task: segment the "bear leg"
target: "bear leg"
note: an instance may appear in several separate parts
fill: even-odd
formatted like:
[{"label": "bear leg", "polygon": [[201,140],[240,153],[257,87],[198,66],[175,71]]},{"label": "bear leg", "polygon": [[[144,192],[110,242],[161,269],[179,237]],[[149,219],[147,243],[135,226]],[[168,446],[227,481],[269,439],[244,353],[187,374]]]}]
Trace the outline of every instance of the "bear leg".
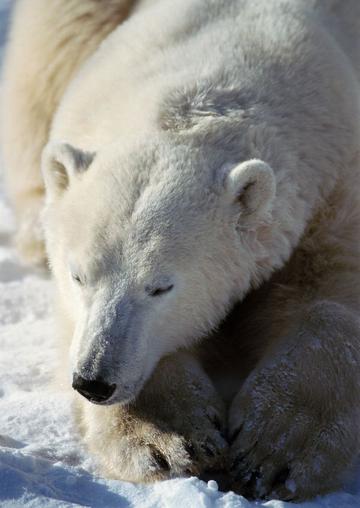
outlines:
[{"label": "bear leg", "polygon": [[42,264],[45,260],[45,252],[41,230],[40,214],[44,197],[44,189],[40,169],[41,152],[47,142],[53,116],[66,87],[74,74],[84,60],[93,53],[104,38],[128,15],[134,0],[112,0],[108,2],[102,2],[98,0],[70,0],[65,2],[61,0],[20,0],[16,4],[11,27],[4,68],[2,111],[2,149],[5,166],[7,191],[15,209],[18,226],[16,244],[22,259],[31,264]]},{"label": "bear leg", "polygon": [[339,488],[358,456],[360,449],[360,325],[359,220],[356,178],[359,166],[354,166],[351,172],[354,190],[347,188],[346,180],[337,187],[327,205],[322,208],[309,226],[298,248],[282,273],[275,276],[262,308],[265,313],[257,318],[266,320],[264,328],[268,336],[261,358],[233,400],[229,416],[229,430],[231,438],[230,459],[230,471],[233,489],[247,496],[299,501]]}]

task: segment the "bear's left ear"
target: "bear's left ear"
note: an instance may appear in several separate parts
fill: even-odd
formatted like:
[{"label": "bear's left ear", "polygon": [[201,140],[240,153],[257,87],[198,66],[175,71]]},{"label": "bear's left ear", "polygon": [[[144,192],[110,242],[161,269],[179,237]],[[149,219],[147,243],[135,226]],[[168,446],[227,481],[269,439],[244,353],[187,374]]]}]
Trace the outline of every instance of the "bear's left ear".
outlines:
[{"label": "bear's left ear", "polygon": [[257,159],[253,159],[244,162],[236,166],[226,173],[224,184],[226,190],[233,201],[239,204],[241,216],[244,218],[257,217],[261,217],[267,213],[275,196],[276,186],[275,177],[272,168],[266,163]]},{"label": "bear's left ear", "polygon": [[76,178],[82,173],[88,169],[94,158],[95,154],[83,151],[74,147],[67,143],[59,142],[50,142],[43,151],[41,167],[45,185],[47,197],[51,199],[59,196],[71,185],[71,181]]}]

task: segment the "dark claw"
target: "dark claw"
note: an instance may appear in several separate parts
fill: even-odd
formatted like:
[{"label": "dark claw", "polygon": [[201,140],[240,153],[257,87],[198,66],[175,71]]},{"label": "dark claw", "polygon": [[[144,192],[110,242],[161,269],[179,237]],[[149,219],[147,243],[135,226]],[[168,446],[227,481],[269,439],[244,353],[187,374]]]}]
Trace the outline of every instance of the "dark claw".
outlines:
[{"label": "dark claw", "polygon": [[230,467],[230,471],[232,472],[236,472],[239,470],[246,470],[248,467],[248,465],[245,459],[246,459],[246,454],[242,454],[237,456]]},{"label": "dark claw", "polygon": [[219,417],[216,414],[214,417],[210,418],[211,421],[214,426],[224,440],[225,441],[227,441],[228,438],[227,433],[221,422]]},{"label": "dark claw", "polygon": [[211,470],[206,470],[202,472],[199,476],[200,479],[206,482],[210,480],[214,480],[218,483],[219,491],[226,492],[230,489],[231,485],[231,481],[230,479],[224,470],[220,469],[221,470],[215,469],[209,469]]},{"label": "dark claw", "polygon": [[281,486],[280,488],[280,492],[272,491],[267,497],[268,500],[274,499],[278,499],[284,502],[298,502],[297,496],[293,493],[288,492],[286,488],[281,489]]},{"label": "dark claw", "polygon": [[244,484],[241,490],[242,495],[248,499],[252,499],[256,498],[256,490],[257,482],[261,475],[260,475],[259,471],[253,471],[251,474],[250,479],[245,483]]},{"label": "dark claw", "polygon": [[[246,451],[238,455],[233,462],[230,468],[230,471],[234,471],[236,469],[245,470],[249,468],[249,465],[247,460],[246,459],[251,453],[257,445],[257,441],[253,446]],[[238,468],[242,462],[243,463],[242,467]]]},{"label": "dark claw", "polygon": [[189,459],[194,459],[196,455],[195,449],[192,443],[189,442],[184,445],[185,450],[189,456],[191,458]]},{"label": "dark claw", "polygon": [[234,431],[229,438],[229,443],[231,446],[239,435],[241,431],[243,426],[242,425]]},{"label": "dark claw", "polygon": [[227,435],[226,431],[219,431],[220,436],[221,436],[226,443],[229,444],[227,438],[228,440]]},{"label": "dark claw", "polygon": [[216,414],[212,419],[211,418],[212,423],[217,431],[220,432],[221,436],[225,439],[226,439],[226,432],[224,427],[220,419]]},{"label": "dark claw", "polygon": [[214,457],[215,455],[214,451],[208,446],[206,445],[202,445],[202,448],[208,457]]},{"label": "dark claw", "polygon": [[277,473],[272,483],[272,490],[274,490],[280,486],[281,485],[285,484],[285,483],[289,476],[290,472],[290,471],[289,467],[285,467]]},{"label": "dark claw", "polygon": [[150,446],[152,455],[159,467],[165,471],[169,471],[170,470],[170,466],[168,462],[162,453],[154,447],[152,446]]},{"label": "dark claw", "polygon": [[218,416],[216,414],[211,420],[215,428],[220,432],[222,431],[222,424]]}]

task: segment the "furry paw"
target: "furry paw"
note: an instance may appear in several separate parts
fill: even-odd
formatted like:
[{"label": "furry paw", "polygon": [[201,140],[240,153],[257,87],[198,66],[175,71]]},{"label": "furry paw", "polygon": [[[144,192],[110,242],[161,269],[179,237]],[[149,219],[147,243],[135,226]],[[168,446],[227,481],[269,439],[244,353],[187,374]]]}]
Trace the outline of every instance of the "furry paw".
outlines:
[{"label": "furry paw", "polygon": [[[147,418],[129,413],[121,417],[115,416],[120,425],[110,427],[111,431],[96,426],[87,433],[86,440],[90,449],[98,456],[105,472],[114,478],[137,482],[150,482],[155,480],[194,475],[199,475],[210,470],[224,467],[224,457],[227,447],[227,443],[222,434],[218,417],[213,415],[204,415],[195,422],[187,422],[180,431],[176,431],[167,423],[151,421]],[[109,409],[114,415],[114,409]]]},{"label": "furry paw", "polygon": [[[230,413],[230,472],[233,490],[251,498],[276,498],[288,501],[298,501],[333,490],[340,486],[343,474],[355,458],[358,447],[358,431],[359,415],[354,409],[316,399],[316,388],[310,385],[308,390],[304,390],[290,357],[280,361],[253,373],[233,402]],[[335,392],[330,395],[336,400]]]}]

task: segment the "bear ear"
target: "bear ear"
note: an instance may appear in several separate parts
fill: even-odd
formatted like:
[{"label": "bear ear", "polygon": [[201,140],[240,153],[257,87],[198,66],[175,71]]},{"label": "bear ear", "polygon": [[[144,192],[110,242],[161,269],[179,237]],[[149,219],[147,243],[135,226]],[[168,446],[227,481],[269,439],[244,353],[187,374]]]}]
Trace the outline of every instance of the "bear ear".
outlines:
[{"label": "bear ear", "polygon": [[62,194],[69,186],[72,180],[88,169],[94,158],[95,154],[75,148],[69,144],[61,142],[50,142],[43,151],[41,168],[45,184],[46,192],[49,198],[54,198]]},{"label": "bear ear", "polygon": [[232,199],[239,204],[241,216],[245,218],[264,216],[269,210],[272,202],[275,196],[276,186],[275,177],[272,168],[266,163],[257,159],[253,159],[244,162],[234,167],[227,172],[224,183],[226,190]]}]

